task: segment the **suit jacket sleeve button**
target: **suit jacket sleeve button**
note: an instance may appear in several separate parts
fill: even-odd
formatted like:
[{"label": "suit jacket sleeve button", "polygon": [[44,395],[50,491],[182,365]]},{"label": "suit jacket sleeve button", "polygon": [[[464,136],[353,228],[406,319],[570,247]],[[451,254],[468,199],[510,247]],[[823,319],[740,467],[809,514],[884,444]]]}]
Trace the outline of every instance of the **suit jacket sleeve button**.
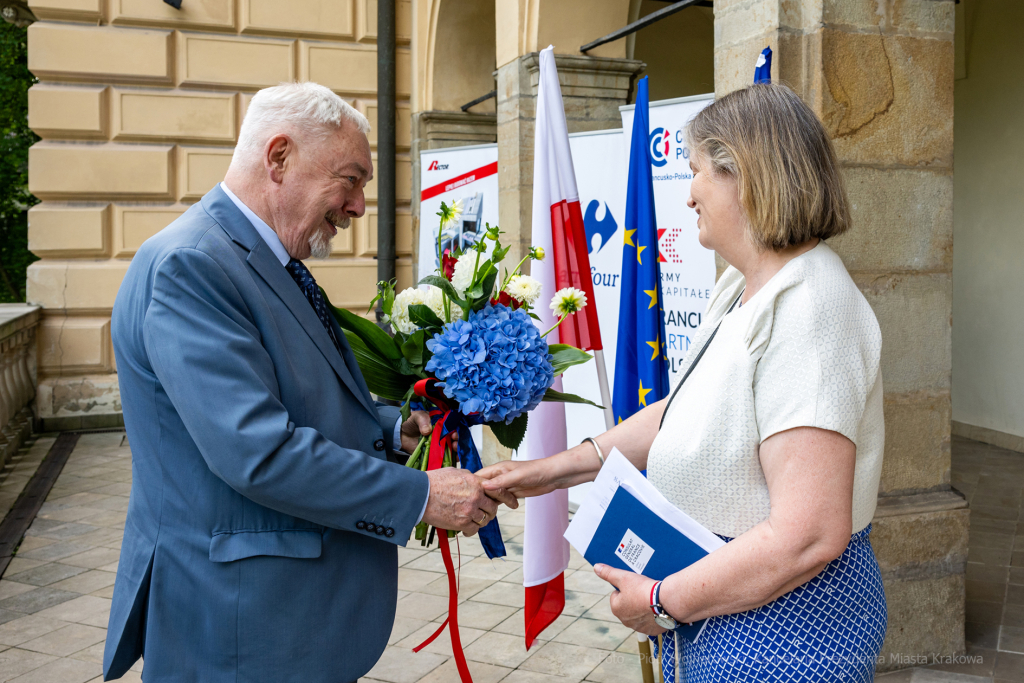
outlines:
[{"label": "suit jacket sleeve button", "polygon": [[385,531],[384,534],[387,538],[391,538],[395,535],[395,531],[392,527],[388,527]]},{"label": "suit jacket sleeve button", "polygon": [[375,533],[377,526],[369,521],[365,526],[365,530],[369,533]]},{"label": "suit jacket sleeve button", "polygon": [[375,533],[378,535],[385,535],[386,531],[385,527],[381,525],[377,525],[375,529]]},{"label": "suit jacket sleeve button", "polygon": [[368,527],[365,521],[359,520],[356,524],[356,528],[359,530],[364,530]]},{"label": "suit jacket sleeve button", "polygon": [[384,451],[385,447],[385,443],[383,439],[378,439],[374,442],[373,446],[376,451]]}]

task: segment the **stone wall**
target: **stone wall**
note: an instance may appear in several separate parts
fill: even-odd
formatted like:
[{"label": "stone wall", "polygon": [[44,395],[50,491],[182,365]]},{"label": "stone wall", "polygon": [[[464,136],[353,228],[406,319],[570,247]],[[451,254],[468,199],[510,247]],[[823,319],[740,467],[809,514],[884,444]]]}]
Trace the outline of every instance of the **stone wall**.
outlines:
[{"label": "stone wall", "polygon": [[[309,0],[287,3],[265,0],[188,0],[179,11],[158,0],[44,0],[29,3],[39,20],[28,31],[29,69],[41,80],[29,92],[29,124],[43,140],[30,149],[29,190],[43,201],[29,212],[29,247],[43,259],[29,267],[28,300],[45,308],[38,336],[39,391],[37,403],[39,417],[51,428],[108,425],[120,410],[109,321],[115,295],[133,254],[146,238],[158,232],[223,178],[247,104],[256,90],[285,81],[312,80],[334,89],[376,124],[376,0]],[[374,293],[376,240],[375,181],[367,187],[367,214],[336,238],[332,259],[310,262],[311,270],[335,302],[362,312]],[[398,276],[402,287],[411,282],[412,222],[410,207],[412,184],[410,103],[412,0],[398,0],[397,115]]]},{"label": "stone wall", "polygon": [[716,0],[716,93],[720,96],[750,83],[755,56],[768,44],[776,51],[772,77],[793,87],[821,117],[834,140],[845,173],[853,211],[853,230],[832,243],[877,314],[883,335],[882,372],[885,391],[886,447],[879,503],[872,539],[884,576],[890,612],[882,669],[900,666],[891,655],[952,654],[964,650],[964,574],[968,518],[965,501],[950,489],[950,417],[953,167],[954,0]]}]

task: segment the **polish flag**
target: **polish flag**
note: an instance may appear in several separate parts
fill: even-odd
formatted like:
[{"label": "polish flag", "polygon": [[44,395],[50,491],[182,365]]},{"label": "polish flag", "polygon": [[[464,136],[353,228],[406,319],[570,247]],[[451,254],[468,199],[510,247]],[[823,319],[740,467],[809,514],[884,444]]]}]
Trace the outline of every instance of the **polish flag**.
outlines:
[{"label": "polish flag", "polygon": [[[552,46],[540,52],[539,86],[536,106],[532,233],[532,245],[543,248],[546,254],[545,260],[531,262],[531,273],[542,285],[543,301],[534,311],[540,319],[538,325],[541,330],[549,329],[557,320],[547,303],[557,290],[571,286],[586,292],[587,305],[580,314],[572,315],[548,339],[549,344],[557,341],[586,349],[602,349],[585,233],[571,154],[563,105]],[[559,490],[542,496],[527,499],[524,550],[525,622],[526,648],[530,647],[537,636],[560,615],[565,605],[564,574],[569,562],[569,545],[563,536],[568,524],[568,490]],[[565,404],[544,402],[530,414],[523,455],[528,459],[539,459],[565,450],[567,446]],[[557,378],[552,388],[562,392],[561,378]]]}]

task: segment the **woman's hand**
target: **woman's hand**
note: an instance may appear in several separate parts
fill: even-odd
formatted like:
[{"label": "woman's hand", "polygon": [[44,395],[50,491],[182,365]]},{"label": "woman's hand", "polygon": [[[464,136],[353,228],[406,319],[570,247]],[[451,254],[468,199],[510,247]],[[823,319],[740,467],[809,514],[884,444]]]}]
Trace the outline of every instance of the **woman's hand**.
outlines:
[{"label": "woman's hand", "polygon": [[651,606],[651,591],[656,581],[640,575],[603,564],[594,565],[594,572],[617,589],[610,597],[611,612],[626,626],[638,632],[650,635],[658,635],[667,631],[656,624]]},{"label": "woman's hand", "polygon": [[519,498],[539,496],[559,488],[557,479],[553,476],[548,458],[530,461],[504,461],[477,471],[478,476],[486,480],[483,484],[485,491],[496,493],[503,490]]}]

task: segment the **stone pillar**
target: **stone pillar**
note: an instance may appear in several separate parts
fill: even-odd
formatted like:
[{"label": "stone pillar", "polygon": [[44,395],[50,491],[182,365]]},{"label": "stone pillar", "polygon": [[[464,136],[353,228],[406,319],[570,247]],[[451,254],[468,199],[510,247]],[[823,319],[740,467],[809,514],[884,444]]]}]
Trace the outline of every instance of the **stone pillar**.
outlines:
[{"label": "stone pillar", "polygon": [[950,488],[950,430],[954,0],[717,0],[715,4],[715,93],[720,96],[750,83],[757,54],[768,44],[776,51],[772,78],[793,87],[821,117],[834,140],[844,169],[853,210],[853,230],[832,243],[875,311],[883,333],[882,372],[885,389],[886,451],[872,541],[883,572],[889,611],[889,625],[880,670],[904,667],[912,656],[964,651],[964,572],[966,560],[968,516],[965,500]]},{"label": "stone pillar", "polygon": [[[539,53],[533,51],[497,68],[497,117],[499,185],[499,225],[508,234],[504,243],[514,245],[508,257],[513,263],[518,261],[530,246],[532,214],[532,199],[535,103],[539,78]],[[620,106],[628,103],[634,86],[634,79],[644,67],[642,62],[634,60],[555,54],[569,133],[621,128]]]},{"label": "stone pillar", "polygon": [[[412,116],[412,196],[418,199],[421,189],[421,174],[420,153],[425,150],[493,143],[497,140],[495,115],[450,111],[421,111]],[[416,254],[419,242],[419,200],[412,202],[415,208],[413,218],[413,253]],[[418,264],[414,256],[413,263],[415,282],[424,275],[418,272]]]}]

